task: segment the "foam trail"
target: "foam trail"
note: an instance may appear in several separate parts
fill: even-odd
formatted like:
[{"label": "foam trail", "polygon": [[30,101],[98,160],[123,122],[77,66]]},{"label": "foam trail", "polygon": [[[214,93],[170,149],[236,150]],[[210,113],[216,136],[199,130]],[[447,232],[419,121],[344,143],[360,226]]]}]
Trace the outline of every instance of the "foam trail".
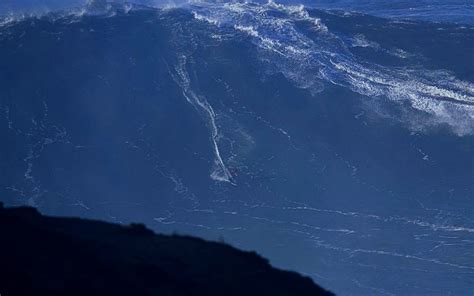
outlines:
[{"label": "foam trail", "polygon": [[225,165],[220,152],[218,144],[219,138],[219,134],[216,122],[216,115],[212,107],[205,98],[199,96],[191,89],[189,76],[186,70],[186,63],[187,59],[186,56],[181,56],[178,64],[175,68],[177,75],[172,75],[175,81],[183,90],[183,95],[186,99],[195,109],[204,114],[208,119],[211,130],[211,138],[214,150],[215,159],[214,160],[214,168],[210,176],[213,180],[227,182],[234,184],[232,180],[232,176]]}]

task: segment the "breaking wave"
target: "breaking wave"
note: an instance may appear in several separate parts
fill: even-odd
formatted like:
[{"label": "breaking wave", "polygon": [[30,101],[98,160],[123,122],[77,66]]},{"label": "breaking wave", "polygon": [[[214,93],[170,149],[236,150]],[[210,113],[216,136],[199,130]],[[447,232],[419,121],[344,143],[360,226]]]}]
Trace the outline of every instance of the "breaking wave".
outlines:
[{"label": "breaking wave", "polygon": [[[407,123],[410,127],[419,130],[432,125],[447,124],[459,135],[471,134],[474,130],[474,84],[457,78],[447,71],[404,67],[395,67],[371,63],[352,54],[349,49],[352,45],[347,43],[330,29],[318,18],[313,16],[301,5],[295,6],[278,4],[270,0],[265,6],[252,3],[196,4],[191,6],[195,18],[200,21],[204,21],[219,28],[230,27],[247,36],[255,45],[261,58],[267,65],[271,71],[281,73],[299,87],[308,89],[314,93],[324,90],[323,83],[329,83],[348,88],[362,95],[378,99],[387,99],[398,104],[410,106],[405,110],[405,114],[415,110],[431,116],[423,121],[414,114],[397,119],[412,121]],[[379,48],[378,44],[356,36],[356,46]],[[392,54],[404,59],[407,53],[400,49]]]},{"label": "breaking wave", "polygon": [[[326,26],[313,12],[302,5],[283,5],[270,0],[265,4],[246,2],[214,3],[195,1],[180,6],[180,9],[190,10],[195,19],[210,24],[211,35],[218,36],[220,31],[230,28],[234,30],[235,38],[247,37],[256,47],[262,63],[266,65],[268,73],[281,73],[298,87],[310,90],[314,94],[322,91],[325,83],[346,87],[359,94],[378,100],[386,99],[404,106],[402,114],[398,119],[412,128],[421,131],[430,126],[447,125],[458,135],[472,134],[474,130],[474,84],[469,81],[463,81],[448,71],[406,66],[402,67],[375,64],[357,56],[350,52],[351,47],[366,47],[378,50],[382,47],[376,42],[368,40],[361,34],[356,35],[350,40],[346,40]],[[87,6],[48,16],[57,18],[66,17],[80,18],[84,16],[97,15],[112,17],[119,11],[126,14],[133,10],[144,9],[144,6],[128,4],[113,4],[102,1],[90,1]],[[4,16],[0,21],[0,27],[6,27],[26,19],[31,16]],[[395,49],[389,54],[403,59],[410,54],[401,49]],[[419,111],[422,116],[417,116],[413,111]]]}]

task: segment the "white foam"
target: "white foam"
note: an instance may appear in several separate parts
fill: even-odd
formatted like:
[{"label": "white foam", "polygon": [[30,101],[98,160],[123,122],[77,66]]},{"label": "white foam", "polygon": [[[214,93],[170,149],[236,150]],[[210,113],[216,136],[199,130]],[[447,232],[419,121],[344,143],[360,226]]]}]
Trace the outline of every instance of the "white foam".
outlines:
[{"label": "white foam", "polygon": [[193,13],[193,17],[198,20],[207,22],[208,23],[215,25],[219,25],[219,22],[217,20],[213,19],[210,18],[200,14],[196,12],[191,12]]},{"label": "white foam", "polygon": [[380,48],[380,45],[376,42],[368,40],[363,34],[357,34],[352,38],[352,42],[351,46],[354,47],[371,48],[377,50]]},{"label": "white foam", "polygon": [[326,31],[328,30],[326,26],[321,22],[321,19],[317,18],[311,17],[309,13],[305,8],[305,6],[301,4],[299,5],[285,5],[276,3],[274,0],[268,0],[267,5],[268,6],[279,10],[288,13],[289,15],[296,16],[301,20],[307,21],[313,24],[314,28],[318,29],[319,30]]}]

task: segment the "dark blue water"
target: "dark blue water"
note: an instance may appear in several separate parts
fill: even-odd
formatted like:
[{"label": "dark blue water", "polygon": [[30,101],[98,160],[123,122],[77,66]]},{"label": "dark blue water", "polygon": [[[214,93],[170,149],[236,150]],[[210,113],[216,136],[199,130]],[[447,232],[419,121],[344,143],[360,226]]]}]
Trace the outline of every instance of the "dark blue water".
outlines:
[{"label": "dark blue water", "polygon": [[47,214],[83,216],[123,223],[140,220],[159,232],[178,232],[227,241],[239,247],[255,250],[270,258],[274,265],[307,274],[321,285],[343,295],[468,295],[474,290],[474,182],[474,63],[473,59],[474,29],[469,23],[410,21],[272,3],[188,4],[181,8],[161,9],[125,5],[69,10],[39,17],[5,18],[0,29],[0,197],[9,205],[30,204]]},{"label": "dark blue water", "polygon": [[365,14],[369,14],[383,17],[403,19],[412,19],[436,22],[447,22],[468,23],[472,25],[474,22],[474,2],[467,0],[423,0],[419,1],[407,0],[385,1],[375,0],[365,0],[361,1],[347,0],[320,0],[318,1],[307,1],[305,4],[321,8],[342,10],[349,11],[353,11]]}]

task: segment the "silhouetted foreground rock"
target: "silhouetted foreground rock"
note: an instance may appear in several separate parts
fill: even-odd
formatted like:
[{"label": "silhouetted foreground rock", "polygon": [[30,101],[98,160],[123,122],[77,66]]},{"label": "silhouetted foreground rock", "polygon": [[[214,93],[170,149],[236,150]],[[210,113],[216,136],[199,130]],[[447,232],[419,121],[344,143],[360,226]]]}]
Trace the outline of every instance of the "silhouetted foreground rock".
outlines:
[{"label": "silhouetted foreground rock", "polygon": [[223,244],[190,237],[157,235],[139,223],[126,227],[109,223],[72,218],[56,218],[44,216],[34,209],[26,207],[6,209],[0,206],[0,294],[5,296],[26,295],[69,295],[246,295],[292,295],[333,295],[315,284],[309,279],[292,272],[278,270],[270,266],[267,260],[251,252],[244,252]]}]

